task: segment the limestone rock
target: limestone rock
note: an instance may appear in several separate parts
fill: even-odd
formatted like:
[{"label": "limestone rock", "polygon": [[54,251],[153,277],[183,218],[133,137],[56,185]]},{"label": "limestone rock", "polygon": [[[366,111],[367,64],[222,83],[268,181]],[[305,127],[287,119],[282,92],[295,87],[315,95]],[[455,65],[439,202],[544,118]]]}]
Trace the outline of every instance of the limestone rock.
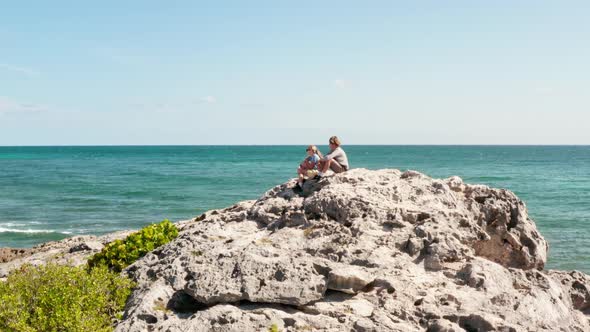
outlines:
[{"label": "limestone rock", "polygon": [[[194,221],[184,223],[179,238],[129,267],[126,272],[140,284],[128,303],[124,320],[118,326],[118,331],[235,330],[266,330],[273,324],[285,331],[309,330],[328,331],[434,331],[487,330],[512,331],[569,329],[582,331],[590,327],[588,323],[589,284],[587,276],[542,272],[546,257],[547,244],[527,214],[525,204],[509,191],[465,184],[457,177],[437,181],[415,171],[402,172],[395,170],[372,171],[358,169],[306,182],[301,193],[293,191],[294,180],[273,188],[256,201],[245,202],[224,210],[208,212]],[[170,313],[161,315],[143,304],[160,298]]]},{"label": "limestone rock", "polygon": [[69,252],[72,253],[80,251],[94,251],[94,252],[102,250],[105,246],[99,241],[86,241],[79,244],[70,247]]},{"label": "limestone rock", "polygon": [[34,250],[27,248],[0,248],[0,263],[5,263],[24,256],[28,256],[32,254]]},{"label": "limestone rock", "polygon": [[428,327],[427,332],[461,332],[465,330],[460,327],[460,326],[450,321],[443,319],[435,319],[437,320],[432,321]]},{"label": "limestone rock", "polygon": [[31,248],[24,249],[4,248],[0,248],[0,252],[3,256],[4,260],[0,262],[0,281],[6,278],[11,271],[17,269],[24,264],[38,265],[49,263],[66,264],[74,266],[82,265],[86,263],[89,257],[100,251],[104,245],[117,239],[124,238],[133,231],[123,231],[105,235],[100,237],[92,236],[76,236],[59,241],[53,241],[44,243]]},{"label": "limestone rock", "polygon": [[321,299],[326,289],[326,278],[314,269],[308,257],[290,257],[269,255],[268,251],[255,249],[251,251],[219,258],[200,268],[191,269],[186,278],[187,282],[183,289],[191,296],[200,303],[208,305],[219,303],[228,303],[246,300],[254,302],[275,303],[294,305],[301,305]]},{"label": "limestone rock", "polygon": [[[177,223],[180,230],[178,238],[147,255],[123,271],[138,284],[127,303],[124,316],[117,326],[116,331],[265,331],[274,325],[285,331],[590,331],[590,277],[580,272],[544,271],[548,246],[527,213],[526,205],[510,191],[463,183],[459,177],[437,180],[415,171],[353,169],[344,173],[306,181],[301,191],[294,191],[295,179],[272,188],[255,201],[245,201],[224,209],[209,211],[193,219]],[[70,248],[92,239],[50,246],[44,255],[62,253],[65,257],[90,254],[94,249],[69,252]],[[28,260],[43,263],[45,257],[36,252]],[[10,271],[5,262],[0,267]]]},{"label": "limestone rock", "polygon": [[374,280],[369,274],[356,267],[352,267],[342,267],[331,270],[328,275],[328,284],[326,288],[352,294],[354,294],[363,289]]}]

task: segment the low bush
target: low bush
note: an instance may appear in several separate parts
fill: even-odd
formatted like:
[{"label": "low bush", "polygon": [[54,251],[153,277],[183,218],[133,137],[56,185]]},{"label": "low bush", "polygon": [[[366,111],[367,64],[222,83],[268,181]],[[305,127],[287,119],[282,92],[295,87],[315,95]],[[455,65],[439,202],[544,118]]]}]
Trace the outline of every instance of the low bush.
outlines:
[{"label": "low bush", "polygon": [[91,331],[95,332],[112,331],[113,319],[123,308],[133,286],[132,281],[115,273],[110,271],[105,267],[98,267],[89,271],[82,267],[75,267],[63,265],[49,264],[37,267],[26,265],[12,272],[5,282],[0,282],[0,331],[15,332],[66,331]]},{"label": "low bush", "polygon": [[116,240],[106,245],[104,249],[89,259],[88,264],[90,268],[95,266],[104,265],[116,272],[120,272],[126,267],[156,248],[170,241],[178,236],[178,230],[174,224],[168,220],[164,220],[158,224],[153,224],[144,228],[137,232],[130,235],[125,240]]}]

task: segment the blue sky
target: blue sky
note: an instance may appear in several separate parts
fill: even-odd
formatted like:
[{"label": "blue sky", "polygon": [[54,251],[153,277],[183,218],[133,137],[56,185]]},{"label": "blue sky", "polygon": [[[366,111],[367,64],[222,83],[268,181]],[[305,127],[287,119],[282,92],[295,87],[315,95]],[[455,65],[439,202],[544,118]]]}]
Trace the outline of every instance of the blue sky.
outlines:
[{"label": "blue sky", "polygon": [[330,135],[339,135],[346,144],[590,144],[590,1],[346,1],[103,1],[99,2],[63,1],[0,1],[0,145],[203,144],[325,144]]}]

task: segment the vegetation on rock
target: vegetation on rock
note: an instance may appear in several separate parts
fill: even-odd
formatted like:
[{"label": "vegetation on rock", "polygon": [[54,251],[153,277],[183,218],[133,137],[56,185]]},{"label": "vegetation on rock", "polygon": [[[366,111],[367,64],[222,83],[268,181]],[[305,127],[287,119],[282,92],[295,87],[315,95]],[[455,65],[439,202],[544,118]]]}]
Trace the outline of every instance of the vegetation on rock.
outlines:
[{"label": "vegetation on rock", "polygon": [[99,267],[88,270],[82,267],[74,267],[65,265],[50,264],[39,266],[25,265],[11,273],[5,282],[0,282],[0,331],[21,331],[25,332],[48,331],[88,331],[99,332],[112,330],[113,319],[123,308],[133,286],[132,281],[115,273],[110,271],[105,267]]},{"label": "vegetation on rock", "polygon": [[153,224],[144,228],[137,232],[130,235],[125,240],[116,240],[106,245],[103,250],[92,257],[88,262],[88,266],[91,268],[95,266],[103,265],[116,272],[120,272],[126,267],[156,248],[167,243],[178,236],[178,230],[174,224],[168,220],[164,220],[158,224]]},{"label": "vegetation on rock", "polygon": [[122,240],[117,240],[107,244],[103,250],[89,259],[87,267],[75,267],[50,263],[42,266],[24,265],[10,273],[6,281],[0,283],[0,331],[16,332],[61,331],[91,331],[95,332],[112,331],[115,317],[120,314],[134,285],[131,280],[118,274],[121,270],[154,249],[168,242],[178,236],[178,228],[167,219],[160,223],[148,226]]}]

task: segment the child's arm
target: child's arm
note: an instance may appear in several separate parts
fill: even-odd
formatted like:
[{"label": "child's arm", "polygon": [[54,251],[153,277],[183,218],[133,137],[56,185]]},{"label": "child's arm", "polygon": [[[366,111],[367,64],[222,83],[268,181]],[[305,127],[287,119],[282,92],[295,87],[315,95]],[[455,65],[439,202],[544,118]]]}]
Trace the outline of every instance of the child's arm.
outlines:
[{"label": "child's arm", "polygon": [[312,170],[319,162],[320,160],[320,157],[316,154],[315,154],[309,158]]},{"label": "child's arm", "polygon": [[300,167],[307,169],[313,169],[313,168],[315,165],[312,161],[307,158],[301,163]]}]

